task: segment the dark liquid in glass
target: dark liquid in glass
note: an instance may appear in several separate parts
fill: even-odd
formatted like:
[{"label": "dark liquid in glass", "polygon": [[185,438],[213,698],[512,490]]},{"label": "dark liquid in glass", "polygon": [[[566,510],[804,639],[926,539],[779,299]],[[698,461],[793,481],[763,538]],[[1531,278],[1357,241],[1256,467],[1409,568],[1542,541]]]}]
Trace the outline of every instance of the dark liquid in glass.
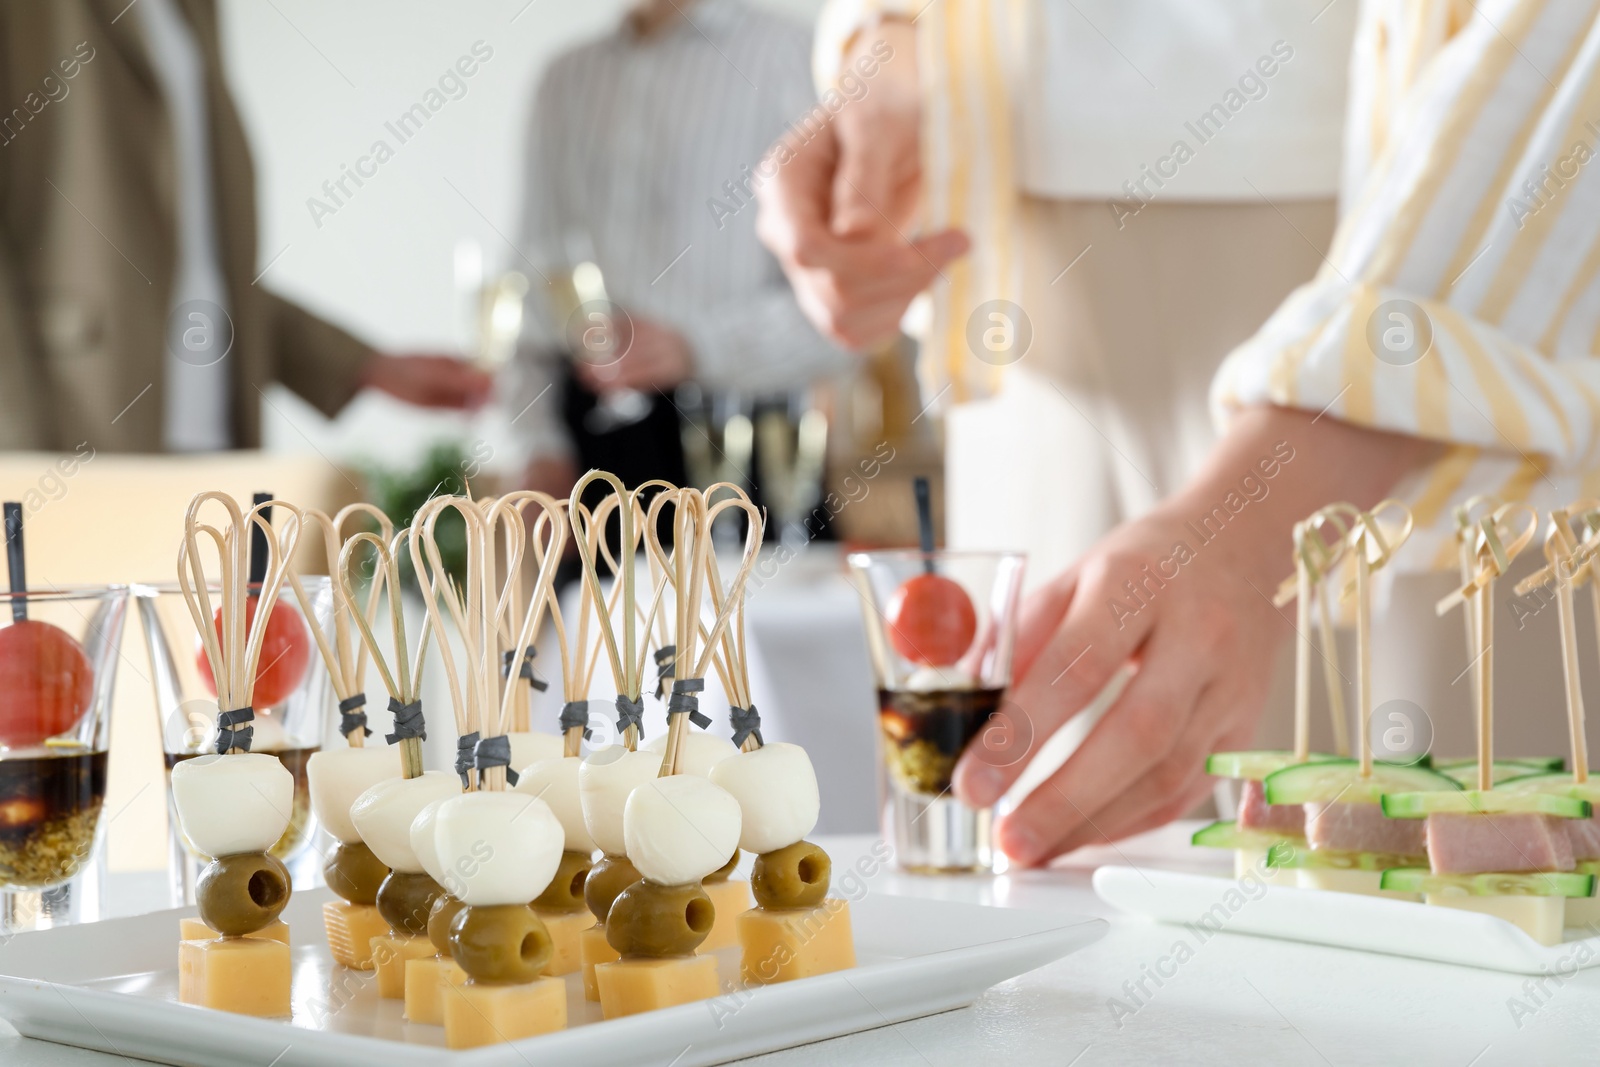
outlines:
[{"label": "dark liquid in glass", "polygon": [[20,889],[42,889],[61,885],[76,875],[92,853],[99,817],[105,798],[108,753],[68,749],[0,757],[0,885]]},{"label": "dark liquid in glass", "polygon": [[903,789],[934,797],[950,789],[953,768],[968,744],[980,733],[998,707],[1004,692],[1003,688],[920,691],[879,690],[879,716],[886,762],[891,779]]}]

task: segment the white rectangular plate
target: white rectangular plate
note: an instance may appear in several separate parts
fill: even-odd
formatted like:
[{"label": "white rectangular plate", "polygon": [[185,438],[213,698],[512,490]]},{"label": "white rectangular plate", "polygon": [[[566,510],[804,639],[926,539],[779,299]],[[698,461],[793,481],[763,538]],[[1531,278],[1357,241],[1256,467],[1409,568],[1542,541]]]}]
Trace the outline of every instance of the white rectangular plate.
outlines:
[{"label": "white rectangular plate", "polygon": [[1323,890],[1267,885],[1259,880],[1166,871],[1147,867],[1105,866],[1094,871],[1093,886],[1101,899],[1117,908],[1163,922],[1222,932],[1251,934],[1523,974],[1570,973],[1600,962],[1600,938],[1583,938],[1569,928],[1567,942],[1552,947],[1539,944],[1516,926],[1497,917],[1418,903]]},{"label": "white rectangular plate", "polygon": [[193,909],[20,935],[0,949],[0,1015],[26,1036],[186,1067],[353,1067],[372,1063],[390,1067],[524,1067],[531,1062],[602,1067],[651,1061],[686,1067],[718,1063],[967,1006],[993,985],[1065,956],[1103,936],[1108,924],[1095,918],[959,904],[872,893],[850,904],[859,965],[852,970],[766,987],[739,989],[737,948],[718,953],[726,994],[719,999],[602,1022],[597,1005],[585,1002],[578,975],[569,976],[569,1026],[565,1031],[501,1046],[451,1054],[443,1048],[443,1029],[405,1022],[399,1001],[379,1000],[370,977],[334,965],[322,940],[321,891],[297,893],[284,917],[294,933],[293,1019],[266,1020],[220,1013],[176,1002],[177,919]]}]

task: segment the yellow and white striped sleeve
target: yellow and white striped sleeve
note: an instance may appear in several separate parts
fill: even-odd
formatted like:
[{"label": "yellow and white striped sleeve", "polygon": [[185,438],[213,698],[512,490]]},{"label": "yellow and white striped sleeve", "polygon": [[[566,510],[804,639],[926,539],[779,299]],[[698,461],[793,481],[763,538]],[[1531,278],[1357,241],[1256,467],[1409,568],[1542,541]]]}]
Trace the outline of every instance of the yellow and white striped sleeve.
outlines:
[{"label": "yellow and white striped sleeve", "polygon": [[[1600,164],[1591,165],[1600,151],[1600,0],[1482,0],[1470,11],[1458,0],[1376,0],[1367,4],[1357,48],[1386,50],[1354,58],[1356,89],[1347,137],[1371,148],[1370,161],[1351,164],[1360,177],[1323,270],[1288,299],[1254,337],[1228,356],[1212,387],[1219,418],[1248,405],[1272,404],[1325,412],[1346,421],[1451,443],[1444,459],[1405,487],[1423,532],[1407,552],[1411,566],[1447,563],[1450,508],[1474,493],[1487,492],[1547,507],[1600,489]],[[1375,89],[1370,80],[1379,70],[1389,80]]]}]

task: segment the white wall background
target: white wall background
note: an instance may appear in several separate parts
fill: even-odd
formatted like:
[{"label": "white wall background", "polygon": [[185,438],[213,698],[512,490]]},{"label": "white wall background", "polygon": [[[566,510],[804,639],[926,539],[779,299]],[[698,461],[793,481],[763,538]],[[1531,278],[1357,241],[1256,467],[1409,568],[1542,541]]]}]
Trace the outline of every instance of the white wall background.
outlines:
[{"label": "white wall background", "polygon": [[[522,132],[533,89],[546,62],[572,45],[611,29],[630,3],[624,0],[225,0],[223,30],[232,86],[256,154],[263,282],[388,350],[458,350],[467,337],[454,282],[453,254],[458,240],[475,240],[484,248],[490,269],[507,266],[518,223]],[[495,449],[495,464],[505,470],[517,461],[504,436],[504,414],[492,410],[472,420],[421,413],[377,396],[362,397],[331,422],[281,388],[271,393],[263,432],[269,450],[320,453],[334,460],[404,465],[438,437],[483,438]],[[448,103],[333,215],[316,224],[306,203],[381,138],[398,145],[384,127],[413,104],[479,39],[494,49],[461,98]],[[805,22],[812,18],[821,0],[755,0]]]}]

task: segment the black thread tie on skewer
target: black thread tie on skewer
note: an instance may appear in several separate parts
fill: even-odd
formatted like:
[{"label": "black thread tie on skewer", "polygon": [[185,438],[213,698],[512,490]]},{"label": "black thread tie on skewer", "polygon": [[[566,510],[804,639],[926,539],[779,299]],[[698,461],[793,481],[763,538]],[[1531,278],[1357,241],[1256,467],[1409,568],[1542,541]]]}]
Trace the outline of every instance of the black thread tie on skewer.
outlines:
[{"label": "black thread tie on skewer", "polygon": [[[527,681],[534,690],[541,692],[548,690],[549,683],[537,675],[533,668],[532,662],[537,651],[530,645],[524,651],[518,677]],[[502,677],[507,678],[511,677],[513,665],[517,657],[515,650],[506,650],[503,654]]]},{"label": "black thread tie on skewer", "polygon": [[642,701],[631,700],[627,697],[619,694],[615,699],[614,705],[618,714],[617,727],[619,734],[623,733],[631,726],[637,730],[638,737],[642,739],[644,735],[643,724],[643,705]]},{"label": "black thread tie on skewer", "polygon": [[574,728],[583,727],[583,739],[587,741],[592,737],[592,731],[588,726],[589,716],[587,700],[565,702],[560,715],[559,724],[563,733]]},{"label": "black thread tie on skewer", "polygon": [[395,717],[395,732],[386,736],[387,743],[392,744],[411,738],[426,740],[426,726],[420,699],[407,704],[391,696],[388,707]]},{"label": "black thread tie on skewer", "polygon": [[498,735],[476,741],[473,753],[473,760],[481,778],[483,773],[493,767],[505,767],[507,784],[514,787],[518,784],[520,775],[510,764],[511,754],[510,738],[506,735]]},{"label": "black thread tie on skewer", "polygon": [[464,789],[469,788],[470,782],[469,774],[475,768],[475,750],[482,734],[475,731],[458,737],[457,751],[455,763],[455,770],[460,777]]},{"label": "black thread tie on skewer", "polygon": [[709,717],[700,712],[697,694],[705,689],[705,681],[700,677],[674,680],[667,711],[669,718],[676,714],[688,714],[692,724],[702,729],[709,727],[712,721]]},{"label": "black thread tie on skewer", "polygon": [[373,732],[368,727],[368,716],[363,709],[366,703],[366,696],[364,692],[358,692],[339,702],[338,707],[341,717],[339,733],[347,737],[359,730],[364,738],[371,736]]},{"label": "black thread tie on skewer", "polygon": [[761,732],[761,718],[754,704],[747,708],[736,706],[730,706],[730,718],[733,728],[733,744],[740,748],[749,737],[754,736],[758,744],[765,744]]},{"label": "black thread tie on skewer", "polygon": [[20,502],[5,502],[3,508],[7,561],[9,573],[9,586],[13,623],[27,621],[26,571],[23,541],[23,510]]},{"label": "black thread tie on skewer", "polygon": [[675,665],[677,649],[675,644],[668,644],[663,646],[654,653],[653,657],[658,669],[658,675],[655,695],[659,700],[665,696],[667,682],[675,672]]},{"label": "black thread tie on skewer", "polygon": [[233,750],[249,753],[253,739],[253,727],[248,724],[255,718],[253,707],[246,706],[239,709],[221,712],[218,719],[219,732],[216,742],[216,750],[219,755],[224,755]]}]

